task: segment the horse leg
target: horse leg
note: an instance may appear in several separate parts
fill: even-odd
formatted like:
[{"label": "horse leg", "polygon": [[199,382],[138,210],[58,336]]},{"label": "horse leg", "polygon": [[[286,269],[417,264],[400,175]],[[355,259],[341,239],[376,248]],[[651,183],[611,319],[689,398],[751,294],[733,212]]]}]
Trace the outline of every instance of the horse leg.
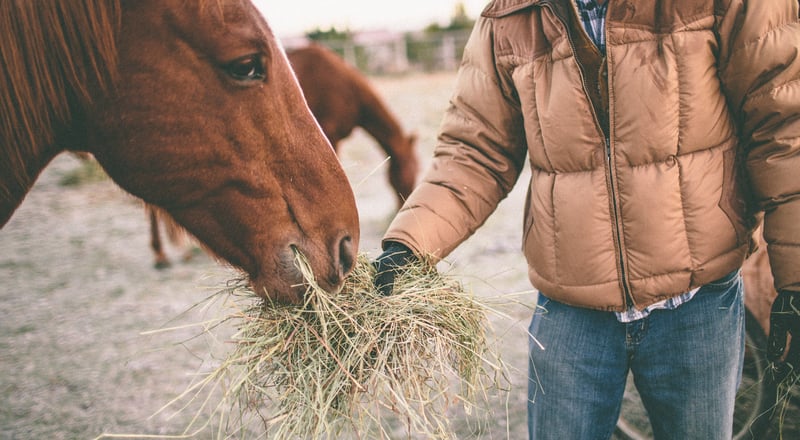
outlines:
[{"label": "horse leg", "polygon": [[202,249],[198,247],[194,238],[165,211],[159,210],[159,223],[164,227],[167,236],[171,244],[177,248],[183,248],[181,260],[184,262],[189,262],[202,253]]},{"label": "horse leg", "polygon": [[[186,263],[190,262],[203,253],[203,249],[199,247],[195,239],[187,234],[183,228],[176,232],[183,234],[173,239],[173,242],[178,246],[185,247],[182,256],[182,261]],[[176,228],[181,226],[175,224]]]},{"label": "horse leg", "polygon": [[163,250],[159,229],[159,219],[156,210],[152,207],[147,206],[146,209],[149,215],[150,219],[151,245],[155,258],[154,268],[159,269],[165,269],[172,265]]}]

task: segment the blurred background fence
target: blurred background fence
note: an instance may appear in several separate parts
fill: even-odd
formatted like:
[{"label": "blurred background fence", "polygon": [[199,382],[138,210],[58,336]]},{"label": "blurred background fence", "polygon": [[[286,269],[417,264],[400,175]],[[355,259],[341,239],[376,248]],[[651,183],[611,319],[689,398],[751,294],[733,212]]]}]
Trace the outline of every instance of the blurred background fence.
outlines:
[{"label": "blurred background fence", "polygon": [[463,2],[456,2],[453,14],[448,24],[443,26],[433,22],[422,29],[402,32],[385,29],[352,31],[348,29],[342,31],[333,27],[325,30],[319,28],[306,32],[303,36],[281,39],[287,50],[303,46],[313,42],[324,45],[337,53],[349,63],[368,75],[385,75],[420,72],[454,71],[459,66],[465,46],[475,22],[474,18],[468,16]]},{"label": "blurred background fence", "polygon": [[455,70],[459,65],[465,44],[469,36],[470,29],[409,32],[405,33],[388,31],[368,31],[350,34],[345,38],[328,38],[324,36],[285,38],[282,42],[287,49],[304,46],[314,41],[335,51],[349,63],[364,73],[372,75],[394,74],[412,72],[429,72]]}]

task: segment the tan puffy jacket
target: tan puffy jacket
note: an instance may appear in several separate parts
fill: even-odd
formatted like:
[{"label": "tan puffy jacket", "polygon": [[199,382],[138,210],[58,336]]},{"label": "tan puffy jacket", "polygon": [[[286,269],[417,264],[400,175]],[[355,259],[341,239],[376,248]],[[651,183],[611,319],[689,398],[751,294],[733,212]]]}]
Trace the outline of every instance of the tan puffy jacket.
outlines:
[{"label": "tan puffy jacket", "polygon": [[800,30],[796,0],[678,0],[667,1],[611,0],[606,17],[607,54],[604,59],[584,31],[571,0],[494,0],[482,13],[468,42],[449,109],[444,116],[431,168],[390,226],[383,240],[400,241],[420,255],[443,258],[481,226],[516,183],[527,157],[532,172],[524,218],[524,249],[532,285],[547,295],[564,303],[604,310],[623,310],[627,303],[640,308],[722,277],[740,266],[750,249],[755,212],[764,210],[765,233],[777,287],[800,291]]}]

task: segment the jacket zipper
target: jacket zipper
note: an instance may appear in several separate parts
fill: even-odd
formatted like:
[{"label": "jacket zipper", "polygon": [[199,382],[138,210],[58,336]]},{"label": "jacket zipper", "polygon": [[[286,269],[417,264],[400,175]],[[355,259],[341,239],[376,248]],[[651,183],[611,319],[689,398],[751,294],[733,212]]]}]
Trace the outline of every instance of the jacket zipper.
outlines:
[{"label": "jacket zipper", "polygon": [[608,171],[607,175],[608,177],[609,193],[613,210],[614,224],[614,235],[617,242],[618,255],[617,255],[621,279],[621,285],[626,308],[630,308],[634,303],[628,284],[624,258],[622,250],[622,240],[619,223],[619,216],[616,193],[614,189],[614,175],[612,163],[612,155],[610,138],[605,137],[605,145],[607,160]]},{"label": "jacket zipper", "polygon": [[[609,136],[604,136],[607,170],[607,183],[609,187],[609,195],[612,207],[614,236],[616,242],[618,263],[620,272],[621,286],[623,293],[623,298],[626,308],[630,308],[634,303],[628,282],[625,266],[624,256],[622,250],[622,241],[620,223],[620,218],[614,184],[615,179],[613,170],[611,141]],[[560,16],[549,1],[541,2],[542,7],[548,8],[553,15],[558,19],[564,28],[569,43],[573,53],[573,58],[578,65],[581,78],[581,85],[587,98],[590,96],[587,89],[586,79],[583,72],[584,68],[577,56],[577,52],[574,41],[564,17]],[[593,105],[590,105],[594,121],[598,131],[602,133],[603,131]],[[606,35],[606,46],[608,51],[608,43],[606,26],[603,31]],[[576,8],[572,0],[568,0],[572,8]],[[576,10],[575,12],[577,17],[580,19]],[[610,118],[610,108],[609,110],[609,120]],[[612,7],[609,3],[608,8]]]}]

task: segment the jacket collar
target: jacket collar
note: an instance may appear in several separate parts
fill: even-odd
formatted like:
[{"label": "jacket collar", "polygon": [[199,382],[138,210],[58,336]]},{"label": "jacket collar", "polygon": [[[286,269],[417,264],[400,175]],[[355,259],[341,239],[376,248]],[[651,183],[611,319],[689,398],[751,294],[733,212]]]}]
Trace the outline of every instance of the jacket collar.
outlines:
[{"label": "jacket collar", "polygon": [[497,18],[511,14],[540,3],[543,0],[494,0],[485,8],[481,15],[490,18]]},{"label": "jacket collar", "polygon": [[575,7],[572,3],[573,0],[494,0],[484,9],[481,15],[488,18],[498,18],[512,14],[533,6],[541,6],[550,5],[558,15],[564,17],[569,8]]}]

